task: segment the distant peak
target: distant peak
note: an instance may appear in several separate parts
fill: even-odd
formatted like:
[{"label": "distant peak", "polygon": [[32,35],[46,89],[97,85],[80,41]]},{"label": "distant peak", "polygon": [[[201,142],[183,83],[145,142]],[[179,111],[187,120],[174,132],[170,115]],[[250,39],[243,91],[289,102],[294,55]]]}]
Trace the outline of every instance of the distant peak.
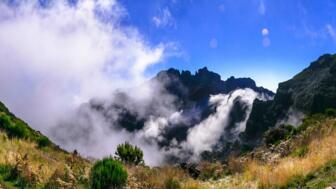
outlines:
[{"label": "distant peak", "polygon": [[332,55],[333,54],[325,54],[321,56],[317,59],[317,60],[311,63],[309,67],[304,70],[315,69],[319,69],[327,67],[335,66],[336,62],[336,54]]},{"label": "distant peak", "polygon": [[209,72],[208,68],[206,67],[204,67],[200,69],[199,68],[198,72]]}]

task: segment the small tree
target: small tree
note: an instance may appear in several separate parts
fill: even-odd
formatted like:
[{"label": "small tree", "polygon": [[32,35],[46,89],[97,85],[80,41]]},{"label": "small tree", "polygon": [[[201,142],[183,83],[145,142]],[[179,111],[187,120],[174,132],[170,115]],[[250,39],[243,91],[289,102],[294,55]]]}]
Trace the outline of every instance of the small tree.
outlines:
[{"label": "small tree", "polygon": [[114,189],[121,188],[126,184],[128,175],[122,164],[118,161],[111,158],[105,158],[102,160],[97,162],[93,167],[91,171],[90,179],[91,183],[91,188],[94,189],[108,189],[112,188]]},{"label": "small tree", "polygon": [[122,161],[127,164],[131,164],[138,165],[144,163],[143,157],[143,153],[141,149],[136,146],[133,146],[127,142],[124,143],[119,145],[118,144],[117,150],[115,153],[116,157]]}]

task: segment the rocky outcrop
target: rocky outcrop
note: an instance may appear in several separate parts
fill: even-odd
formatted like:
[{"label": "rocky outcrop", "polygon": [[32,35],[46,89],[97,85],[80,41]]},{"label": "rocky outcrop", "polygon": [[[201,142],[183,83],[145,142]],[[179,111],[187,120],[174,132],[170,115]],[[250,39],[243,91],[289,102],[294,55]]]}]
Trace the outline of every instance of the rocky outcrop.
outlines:
[{"label": "rocky outcrop", "polygon": [[265,102],[258,100],[254,101],[252,112],[246,126],[246,132],[241,136],[249,143],[259,141],[264,132],[273,127],[283,120],[291,118],[299,118],[299,116],[294,113],[302,113],[307,115],[311,114],[324,112],[327,108],[336,108],[336,55],[331,55],[327,54],[322,56],[308,67],[288,81],[279,84],[274,100]]}]

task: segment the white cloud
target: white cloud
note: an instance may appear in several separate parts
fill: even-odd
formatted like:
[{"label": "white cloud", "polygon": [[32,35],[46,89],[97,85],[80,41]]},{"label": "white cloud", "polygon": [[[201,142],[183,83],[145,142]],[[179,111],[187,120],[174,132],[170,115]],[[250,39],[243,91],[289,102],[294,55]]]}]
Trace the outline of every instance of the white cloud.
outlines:
[{"label": "white cloud", "polygon": [[260,0],[259,3],[258,7],[258,11],[260,15],[265,15],[266,13],[266,4],[265,6],[264,0]]},{"label": "white cloud", "polygon": [[[32,1],[23,1],[17,6],[9,6],[4,1],[0,2],[0,88],[0,99],[16,114],[25,120],[34,128],[50,134],[50,127],[56,124],[61,119],[72,113],[78,105],[94,97],[109,96],[113,90],[119,88],[123,89],[137,85],[147,79],[144,75],[145,70],[150,66],[158,63],[164,58],[166,45],[149,46],[136,29],[132,27],[120,26],[119,22],[124,14],[123,9],[115,0],[79,0],[76,6],[70,6],[66,0],[55,1],[50,7],[44,8],[38,5],[38,0]],[[107,146],[112,150],[96,153],[101,155],[112,151],[121,137],[111,137],[114,131],[107,132],[100,127],[104,121],[96,122],[97,130],[92,131],[96,141],[91,148],[76,146],[90,155],[97,152],[92,150],[101,144]],[[111,19],[105,20],[99,16],[103,14]],[[142,95],[146,96],[146,91],[139,91]],[[66,148],[71,150],[71,144]],[[118,132],[117,136],[124,136]],[[147,159],[152,155],[145,155]]]},{"label": "white cloud", "polygon": [[146,122],[144,126],[144,134],[146,138],[156,138],[160,141],[161,140],[160,138],[163,131],[168,124],[168,120],[166,118],[162,117],[154,118],[155,117],[150,117],[149,121]]},{"label": "white cloud", "polygon": [[216,38],[212,38],[209,43],[209,46],[214,49],[218,47],[218,42]]},{"label": "white cloud", "polygon": [[330,37],[336,42],[336,30],[332,25],[328,24],[327,23],[326,28],[327,32]]},{"label": "white cloud", "polygon": [[167,8],[162,9],[164,10],[160,10],[159,15],[153,17],[152,20],[156,27],[176,27],[176,23],[169,9]]},{"label": "white cloud", "polygon": [[[207,151],[211,151],[213,146],[215,145],[223,134],[226,126],[227,126],[229,119],[230,112],[233,106],[236,99],[239,98],[243,102],[247,103],[251,107],[254,100],[259,95],[251,89],[238,89],[229,94],[222,94],[214,95],[210,97],[209,103],[216,106],[216,112],[207,118],[197,125],[191,128],[188,132],[187,141],[182,144],[183,148],[189,149],[196,155],[192,158],[197,158],[202,152]],[[244,131],[245,124],[240,124],[238,130]]]},{"label": "white cloud", "polygon": [[17,112],[36,125],[41,125],[32,120],[36,113],[28,108],[34,106],[42,111],[56,111],[60,105],[67,107],[74,104],[75,100],[84,101],[94,96],[106,95],[110,93],[111,89],[144,81],[143,73],[147,67],[160,61],[163,56],[164,46],[148,47],[134,28],[114,27],[118,17],[108,23],[101,22],[94,12],[100,6],[120,6],[113,1],[107,1],[81,0],[76,7],[69,7],[65,1],[59,1],[49,9],[36,8],[33,3],[24,3],[17,7],[9,7],[1,3],[0,17],[8,17],[0,21],[0,56],[3,61],[0,66],[2,72],[0,78],[0,89],[2,90],[1,99],[7,102]]}]

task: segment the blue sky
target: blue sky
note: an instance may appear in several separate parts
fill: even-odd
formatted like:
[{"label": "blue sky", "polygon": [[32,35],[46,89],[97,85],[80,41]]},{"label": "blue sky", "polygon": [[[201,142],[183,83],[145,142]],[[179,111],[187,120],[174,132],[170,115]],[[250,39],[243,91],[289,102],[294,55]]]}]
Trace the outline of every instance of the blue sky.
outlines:
[{"label": "blue sky", "polygon": [[221,75],[223,80],[232,75],[238,77],[251,77],[256,80],[258,84],[275,90],[278,82],[287,80],[300,71],[321,55],[327,53],[334,53],[336,48],[336,1],[330,0],[317,1],[313,0],[283,0],[279,1],[271,0],[154,0],[119,0],[126,10],[127,14],[122,21],[122,24],[135,26],[148,43],[155,45],[161,43],[171,44],[178,49],[179,56],[169,57],[162,63],[151,68],[150,72],[171,67],[193,71],[205,66]]}]

